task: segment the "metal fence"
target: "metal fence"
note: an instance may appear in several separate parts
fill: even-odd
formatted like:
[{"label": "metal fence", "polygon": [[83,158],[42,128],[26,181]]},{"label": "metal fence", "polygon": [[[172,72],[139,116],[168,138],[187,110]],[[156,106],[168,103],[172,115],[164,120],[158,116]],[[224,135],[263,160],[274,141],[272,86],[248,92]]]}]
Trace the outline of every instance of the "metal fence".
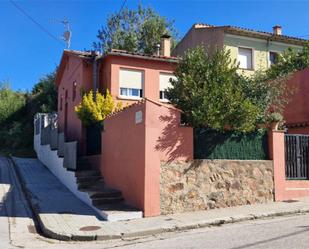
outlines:
[{"label": "metal fence", "polygon": [[309,135],[285,135],[285,148],[286,170],[286,178],[296,180],[309,180]]}]

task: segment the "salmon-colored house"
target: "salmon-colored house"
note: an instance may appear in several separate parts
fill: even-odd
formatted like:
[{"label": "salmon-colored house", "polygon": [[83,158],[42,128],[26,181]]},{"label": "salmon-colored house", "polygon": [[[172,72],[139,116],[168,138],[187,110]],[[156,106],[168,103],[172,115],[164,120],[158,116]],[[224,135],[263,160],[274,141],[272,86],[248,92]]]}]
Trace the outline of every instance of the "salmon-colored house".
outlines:
[{"label": "salmon-colored house", "polygon": [[74,111],[74,107],[80,103],[82,99],[82,93],[92,90],[104,93],[108,90],[116,102],[123,101],[123,107],[146,98],[163,103],[167,102],[165,94],[165,89],[170,85],[169,79],[174,77],[173,73],[178,63],[178,59],[170,56],[170,37],[164,36],[161,42],[161,52],[155,55],[149,55],[134,53],[118,50],[113,50],[103,55],[93,52],[85,52],[69,50],[65,50],[61,59],[56,78],[56,83],[58,91],[58,128],[60,132],[64,132],[67,141],[78,141],[78,155],[86,155],[86,130]]},{"label": "salmon-colored house", "polygon": [[178,63],[178,58],[170,56],[170,37],[164,35],[161,40],[161,50],[154,55],[148,55],[117,50],[113,50],[103,55],[95,52],[85,52],[68,50],[64,51],[56,77],[56,83],[58,91],[58,133],[64,133],[66,142],[71,141],[78,141],[78,157],[90,156],[88,146],[94,140],[87,137],[88,128],[83,126],[76,114],[74,108],[81,102],[83,93],[92,90],[104,93],[108,90],[116,102],[123,102],[124,109],[119,113],[107,117],[104,121],[104,129],[99,135],[102,148],[101,153],[91,160],[91,169],[99,169],[107,186],[121,191],[126,203],[143,211],[144,216],[160,215],[160,162],[172,160],[188,160],[193,159],[193,131],[191,127],[182,126],[180,121],[181,111],[168,104],[165,91],[170,85],[170,79],[174,77],[173,73]]}]

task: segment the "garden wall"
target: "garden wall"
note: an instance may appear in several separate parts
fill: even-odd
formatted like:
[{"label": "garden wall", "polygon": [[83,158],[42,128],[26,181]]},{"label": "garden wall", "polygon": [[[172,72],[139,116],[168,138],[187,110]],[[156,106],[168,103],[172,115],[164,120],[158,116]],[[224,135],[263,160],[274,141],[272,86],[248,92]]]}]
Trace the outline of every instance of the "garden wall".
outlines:
[{"label": "garden wall", "polygon": [[125,200],[129,204],[143,211],[145,217],[160,215],[160,162],[165,161],[169,162],[175,160],[180,161],[193,160],[193,131],[191,127],[185,127],[180,124],[180,111],[170,106],[147,99],[143,101],[129,106],[120,112],[110,116],[104,120],[104,129],[102,136],[101,171],[107,186],[121,190]]},{"label": "garden wall", "polygon": [[273,201],[274,197],[273,166],[272,161],[262,160],[195,160],[186,163],[182,162],[167,164],[169,163],[161,163],[160,199],[161,203],[161,214],[165,214],[218,208],[257,203],[264,203]]}]

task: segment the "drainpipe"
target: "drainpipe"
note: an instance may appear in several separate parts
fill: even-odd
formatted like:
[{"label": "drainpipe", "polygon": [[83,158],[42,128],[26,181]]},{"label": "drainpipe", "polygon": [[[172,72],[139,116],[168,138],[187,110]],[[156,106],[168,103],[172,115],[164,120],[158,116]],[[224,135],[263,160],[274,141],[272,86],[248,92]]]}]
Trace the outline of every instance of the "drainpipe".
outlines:
[{"label": "drainpipe", "polygon": [[98,89],[99,79],[99,70],[100,60],[100,56],[96,51],[92,51],[93,61],[93,70],[92,77],[93,85],[94,101],[96,101],[96,93]]},{"label": "drainpipe", "polygon": [[269,55],[270,57],[269,53],[270,39],[271,38],[267,38],[267,56],[266,54],[267,60],[267,70],[270,66],[269,59],[270,61]]}]

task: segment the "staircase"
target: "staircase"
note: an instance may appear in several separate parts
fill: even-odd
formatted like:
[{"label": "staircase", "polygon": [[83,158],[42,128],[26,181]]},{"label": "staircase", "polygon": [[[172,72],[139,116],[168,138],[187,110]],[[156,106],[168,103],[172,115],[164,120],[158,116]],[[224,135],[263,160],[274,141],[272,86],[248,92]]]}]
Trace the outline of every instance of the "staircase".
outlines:
[{"label": "staircase", "polygon": [[106,187],[104,181],[98,168],[93,167],[89,157],[84,157],[76,158],[77,152],[77,141],[66,142],[64,133],[58,133],[57,125],[57,116],[49,114],[42,114],[38,113],[35,117],[34,122],[34,148],[39,160],[77,197],[96,211],[101,216],[108,221],[127,220],[131,219],[142,218],[143,212],[131,207],[124,202],[121,191]]},{"label": "staircase", "polygon": [[77,171],[75,172],[76,182],[78,186],[78,190],[82,192],[86,192],[90,198],[94,207],[100,212],[102,216],[109,220],[122,220],[138,218],[142,218],[142,212],[136,209],[125,204],[121,191],[115,189],[109,188],[105,185],[104,180],[101,173],[98,169],[93,169],[91,163],[87,161],[87,158],[83,157],[77,159]]}]

